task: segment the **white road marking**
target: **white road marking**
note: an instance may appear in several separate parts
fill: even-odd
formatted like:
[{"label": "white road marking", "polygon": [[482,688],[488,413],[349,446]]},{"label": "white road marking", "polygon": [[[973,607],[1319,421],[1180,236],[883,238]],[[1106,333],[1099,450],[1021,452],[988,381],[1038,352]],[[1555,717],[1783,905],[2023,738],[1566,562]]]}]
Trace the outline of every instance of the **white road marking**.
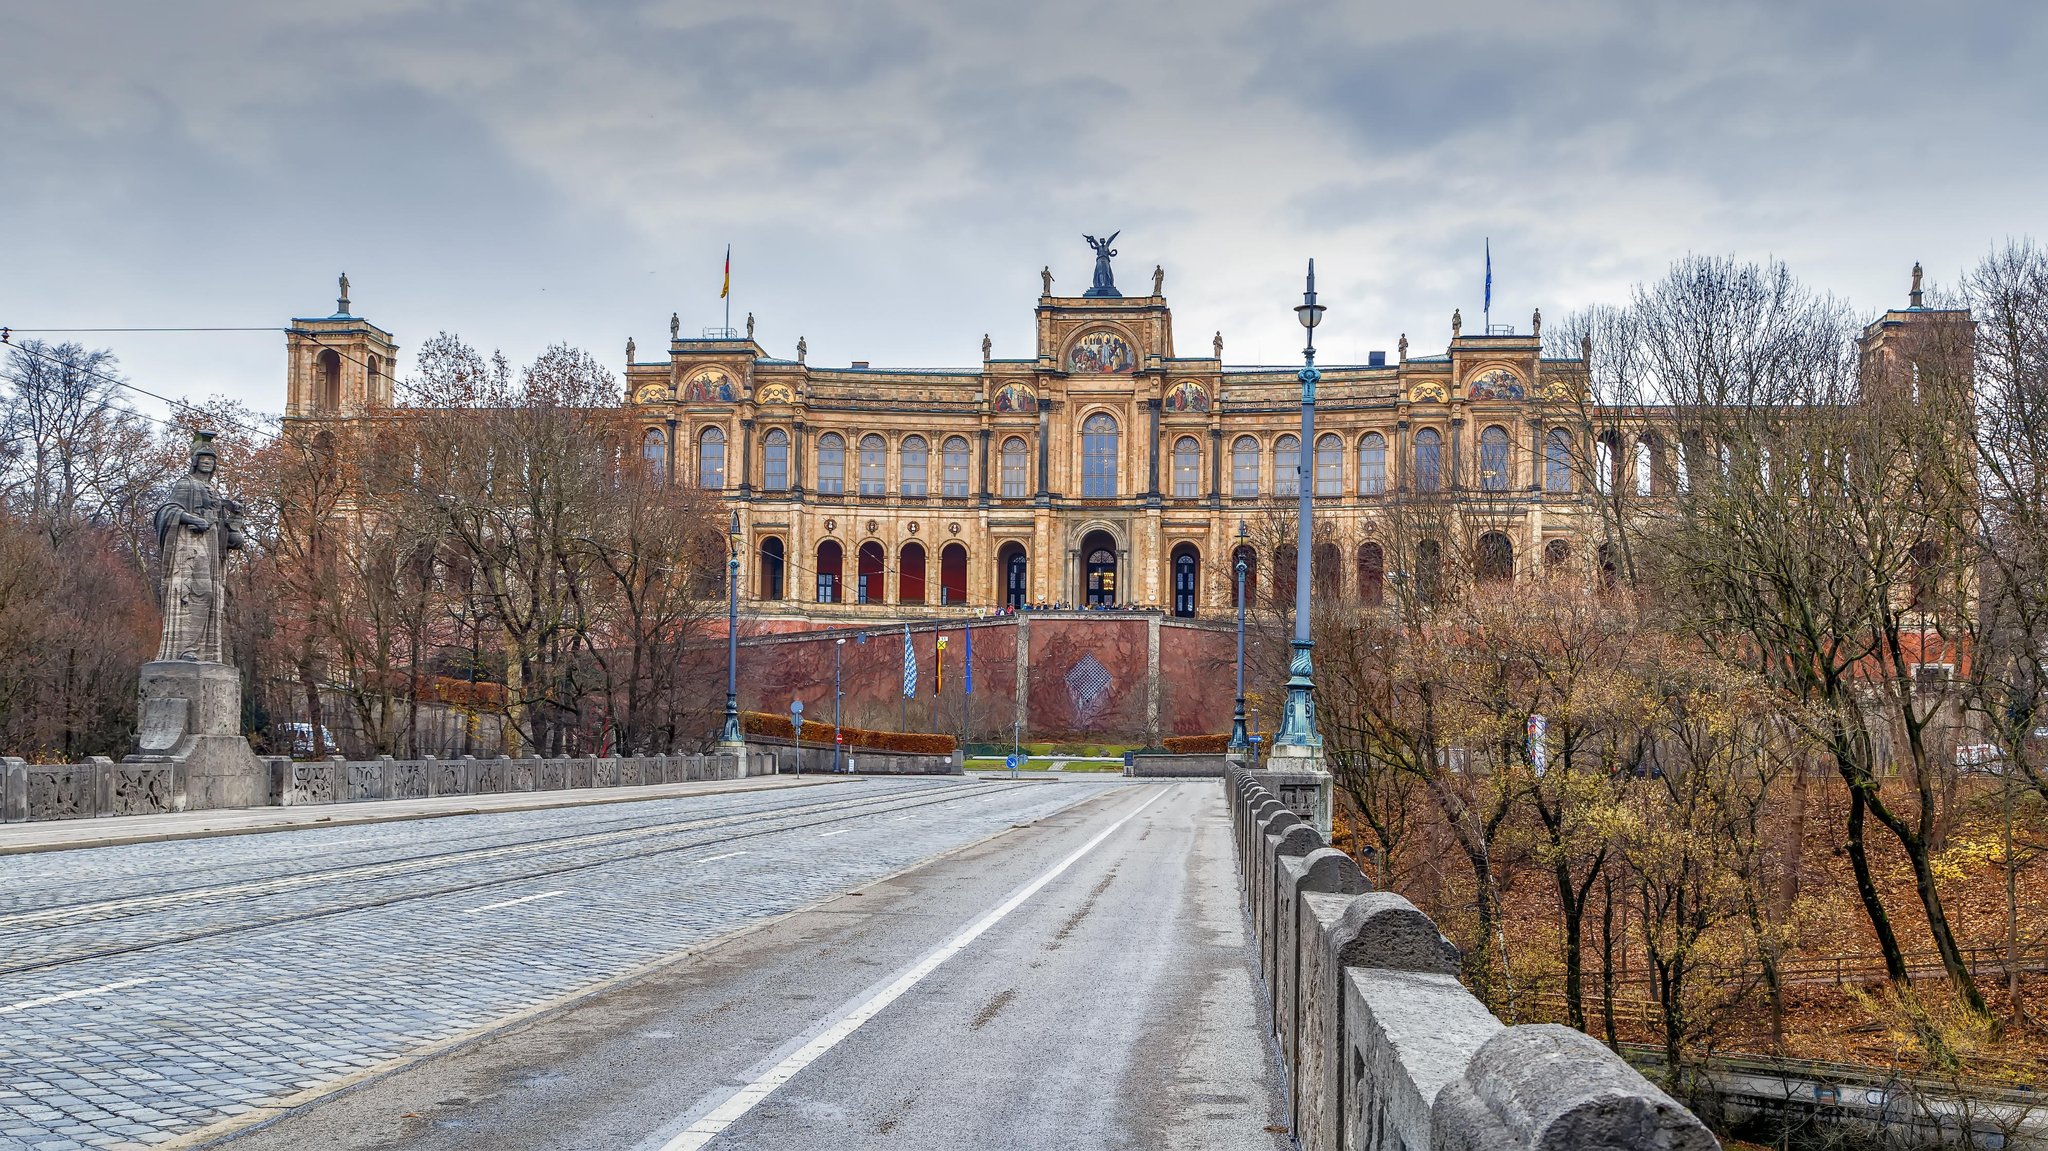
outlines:
[{"label": "white road marking", "polygon": [[10,1014],[34,1008],[105,993],[134,986],[161,981],[162,977],[139,977],[88,988],[80,989],[0,1006],[0,1015]]},{"label": "white road marking", "polygon": [[497,902],[469,909],[464,913],[473,914],[550,898],[564,894],[563,890],[533,894]]},{"label": "white road marking", "polygon": [[1136,816],[1167,793],[1162,789],[1014,894],[969,927],[927,955],[871,997],[839,1015],[805,1044],[719,1103],[681,1133],[660,1146],[660,1151],[698,1151],[802,1070],[810,1065],[1046,886]]},{"label": "white road marking", "polygon": [[690,861],[691,862],[712,862],[731,858],[747,854],[746,850],[725,853]]},{"label": "white road marking", "polygon": [[823,833],[817,837],[824,838],[845,834],[852,829],[840,829]]}]

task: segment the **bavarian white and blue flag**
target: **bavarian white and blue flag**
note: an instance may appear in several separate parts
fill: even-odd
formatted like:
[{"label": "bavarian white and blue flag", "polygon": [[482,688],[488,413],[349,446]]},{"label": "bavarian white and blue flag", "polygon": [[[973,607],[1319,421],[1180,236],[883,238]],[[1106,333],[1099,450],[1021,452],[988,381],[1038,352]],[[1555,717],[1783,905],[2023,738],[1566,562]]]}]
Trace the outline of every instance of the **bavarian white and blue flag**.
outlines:
[{"label": "bavarian white and blue flag", "polygon": [[910,630],[906,622],[903,631],[903,672],[902,695],[907,698],[915,698],[919,674],[917,658]]}]

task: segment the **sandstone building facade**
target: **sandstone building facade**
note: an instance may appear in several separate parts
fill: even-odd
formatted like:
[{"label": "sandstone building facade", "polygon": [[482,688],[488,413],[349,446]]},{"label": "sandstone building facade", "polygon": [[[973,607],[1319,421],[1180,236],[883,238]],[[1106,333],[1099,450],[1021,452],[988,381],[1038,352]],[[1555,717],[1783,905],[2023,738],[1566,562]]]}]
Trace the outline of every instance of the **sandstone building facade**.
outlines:
[{"label": "sandstone building facade", "polygon": [[[673,320],[665,355],[627,363],[621,415],[645,465],[671,481],[720,491],[738,513],[746,542],[743,594],[754,617],[818,620],[970,615],[1028,605],[1153,607],[1176,616],[1218,618],[1234,611],[1234,560],[1248,560],[1252,601],[1292,594],[1292,545],[1265,529],[1290,522],[1299,482],[1313,485],[1316,580],[1321,591],[1372,599],[1415,558],[1386,538],[1401,508],[1429,504],[1440,526],[1432,560],[1496,576],[1599,555],[1596,483],[1640,483],[1647,494],[1684,468],[1655,411],[1593,412],[1586,403],[1584,361],[1543,357],[1540,331],[1465,333],[1454,315],[1449,345],[1438,355],[1372,354],[1365,365],[1320,365],[1315,443],[1301,445],[1299,365],[1228,366],[1220,333],[1197,355],[1182,354],[1157,273],[1151,296],[1052,295],[1049,272],[1035,308],[1036,349],[1030,358],[992,358],[986,339],[978,369],[827,367],[775,356],[737,331],[684,339]],[[336,316],[292,321],[287,419],[346,418],[389,405],[396,346],[390,333],[350,313],[345,297]]]}]

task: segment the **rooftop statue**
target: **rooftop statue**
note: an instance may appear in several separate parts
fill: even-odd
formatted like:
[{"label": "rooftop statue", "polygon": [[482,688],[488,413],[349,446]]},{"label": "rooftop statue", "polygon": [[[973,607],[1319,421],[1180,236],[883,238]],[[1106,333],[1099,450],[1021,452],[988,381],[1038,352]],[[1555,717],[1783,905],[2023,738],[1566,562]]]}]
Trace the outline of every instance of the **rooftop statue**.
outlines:
[{"label": "rooftop statue", "polygon": [[1153,285],[1152,296],[1157,297],[1163,296],[1163,282],[1164,274],[1162,265],[1155,265],[1153,276]]},{"label": "rooftop statue", "polygon": [[176,482],[153,520],[160,545],[160,586],[163,610],[163,629],[158,659],[225,663],[228,655],[223,629],[226,602],[224,572],[228,553],[243,548],[242,506],[222,494],[215,481],[219,458],[212,444],[215,432],[196,432],[187,476]]},{"label": "rooftop statue", "polygon": [[1462,327],[1462,321],[1461,310],[1454,308],[1452,320],[1452,327],[1454,340],[1460,335]]},{"label": "rooftop statue", "polygon": [[1083,296],[1092,298],[1121,298],[1121,294],[1114,285],[1110,261],[1118,252],[1111,246],[1120,233],[1120,229],[1105,240],[1099,240],[1093,236],[1084,234],[1084,238],[1095,252],[1096,256],[1092,286]]},{"label": "rooftop statue", "polygon": [[630,367],[635,361],[636,346],[633,338],[629,337],[626,346],[626,364]]},{"label": "rooftop statue", "polygon": [[1046,296],[1050,296],[1052,292],[1053,277],[1048,266],[1043,267],[1041,272],[1042,282],[1042,295]]},{"label": "rooftop statue", "polygon": [[755,325],[755,320],[752,313],[748,312],[746,316],[745,324],[746,338],[750,340],[754,339]]},{"label": "rooftop statue", "polygon": [[672,312],[669,328],[672,341],[680,338],[679,337],[680,324],[679,313]]},{"label": "rooftop statue", "polygon": [[349,296],[350,286],[348,277],[344,271],[340,276],[338,281],[339,293],[337,304],[337,312],[341,315],[348,315],[350,308],[350,301]]}]

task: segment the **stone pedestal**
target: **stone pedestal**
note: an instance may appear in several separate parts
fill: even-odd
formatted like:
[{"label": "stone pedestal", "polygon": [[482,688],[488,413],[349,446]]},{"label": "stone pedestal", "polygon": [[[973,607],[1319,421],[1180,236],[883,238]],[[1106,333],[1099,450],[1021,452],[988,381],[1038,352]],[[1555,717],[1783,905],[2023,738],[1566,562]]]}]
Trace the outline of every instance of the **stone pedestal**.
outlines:
[{"label": "stone pedestal", "polygon": [[175,765],[173,810],[263,806],[268,798],[268,771],[241,733],[241,688],[238,670],[226,664],[184,660],[162,660],[144,664],[140,673],[138,752],[126,760],[137,763],[169,763]]},{"label": "stone pedestal", "polygon": [[1311,823],[1327,842],[1333,834],[1333,778],[1326,768],[1326,762],[1320,748],[1307,748],[1296,745],[1276,745],[1269,754],[1265,771],[1260,774],[1260,782],[1276,794],[1280,801],[1302,818]]},{"label": "stone pedestal", "polygon": [[748,770],[748,748],[744,741],[720,741],[712,745],[710,754],[717,756],[730,756],[734,758],[739,778],[745,778],[750,774]]}]

